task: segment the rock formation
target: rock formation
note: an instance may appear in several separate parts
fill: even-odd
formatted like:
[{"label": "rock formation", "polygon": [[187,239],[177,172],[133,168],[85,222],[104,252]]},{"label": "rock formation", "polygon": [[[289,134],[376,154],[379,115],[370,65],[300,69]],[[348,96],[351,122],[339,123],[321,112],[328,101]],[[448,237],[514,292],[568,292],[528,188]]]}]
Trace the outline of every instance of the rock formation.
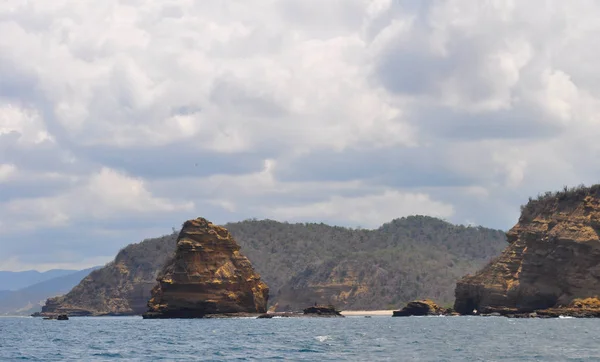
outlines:
[{"label": "rock formation", "polygon": [[192,318],[218,314],[249,313],[265,313],[267,309],[268,288],[253,269],[248,259],[239,252],[240,248],[227,229],[214,225],[205,219],[199,218],[185,222],[177,240],[175,256],[164,267],[158,279],[158,284],[152,289],[152,297],[148,303],[148,311],[144,314],[144,318]]},{"label": "rock formation", "polygon": [[423,300],[409,302],[403,309],[397,311],[393,311],[393,317],[412,316],[419,316],[438,315],[442,315],[447,314],[447,310],[438,306],[437,304],[430,300],[427,299]]},{"label": "rock formation", "polygon": [[600,294],[600,184],[587,188],[581,187],[556,193],[547,193],[536,200],[532,200],[522,208],[522,214],[518,222],[507,234],[508,246],[502,254],[474,275],[465,276],[457,284],[455,292],[455,310],[462,314],[497,313],[504,315],[537,311],[537,315],[565,312],[575,309],[580,312],[592,309],[588,307],[576,307],[572,305],[574,299],[593,297]]}]

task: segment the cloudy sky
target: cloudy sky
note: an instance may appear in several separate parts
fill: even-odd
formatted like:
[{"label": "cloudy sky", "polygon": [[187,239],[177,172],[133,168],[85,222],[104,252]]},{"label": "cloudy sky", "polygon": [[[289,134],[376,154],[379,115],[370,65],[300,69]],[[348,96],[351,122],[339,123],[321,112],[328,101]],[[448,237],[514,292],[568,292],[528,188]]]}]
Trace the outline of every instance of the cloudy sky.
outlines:
[{"label": "cloudy sky", "polygon": [[218,223],[254,218],[269,218],[284,221],[315,221],[371,229],[394,218],[415,214],[433,215],[455,223],[480,225],[507,230],[517,221],[520,206],[530,196],[567,185],[592,184],[600,181],[600,71],[598,67],[599,1],[575,1],[276,0],[4,0],[0,2],[0,269],[13,270],[83,267],[105,263],[125,244],[168,233],[187,219],[202,216]]}]

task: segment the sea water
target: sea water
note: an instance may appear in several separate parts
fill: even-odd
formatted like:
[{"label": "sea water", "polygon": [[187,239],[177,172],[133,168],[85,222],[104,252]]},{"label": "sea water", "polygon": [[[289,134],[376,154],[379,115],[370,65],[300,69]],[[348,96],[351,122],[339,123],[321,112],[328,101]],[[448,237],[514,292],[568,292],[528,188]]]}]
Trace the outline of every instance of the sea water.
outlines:
[{"label": "sea water", "polygon": [[227,360],[248,361],[280,360],[317,361],[600,361],[600,319],[510,319],[502,317],[410,317],[396,318],[379,316],[368,318],[358,317],[340,318],[284,318],[262,319],[247,318],[179,320],[144,320],[140,317],[92,317],[72,318],[68,321],[45,320],[38,318],[0,318],[0,361],[118,361],[223,361]]}]

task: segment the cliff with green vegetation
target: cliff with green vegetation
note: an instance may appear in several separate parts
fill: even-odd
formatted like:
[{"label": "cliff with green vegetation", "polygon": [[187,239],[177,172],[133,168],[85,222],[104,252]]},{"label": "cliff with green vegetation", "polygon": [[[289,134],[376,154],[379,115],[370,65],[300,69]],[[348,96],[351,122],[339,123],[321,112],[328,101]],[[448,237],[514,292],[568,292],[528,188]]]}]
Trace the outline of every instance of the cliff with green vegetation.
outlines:
[{"label": "cliff with green vegetation", "polygon": [[540,315],[572,314],[578,316],[600,314],[600,303],[592,303],[600,293],[600,184],[590,187],[579,187],[542,195],[522,207],[522,213],[518,222],[507,234],[508,246],[501,255],[475,274],[466,276],[457,283],[455,309],[464,314],[471,314],[475,309],[479,313],[493,313],[508,314],[536,312]]},{"label": "cliff with green vegetation", "polygon": [[[435,218],[420,216],[395,219],[374,230],[348,228],[331,226],[321,223],[285,223],[269,220],[249,220],[224,225],[230,232],[270,290],[269,304],[279,310],[300,310],[317,302],[324,305],[334,304],[341,309],[380,309],[397,308],[412,300],[430,298],[444,305],[452,303],[454,286],[458,278],[467,273],[472,273],[499,254],[506,244],[504,232],[480,227],[457,226]],[[175,249],[177,234],[127,246],[119,254],[114,262],[93,273],[64,297],[49,300],[45,308],[47,314],[62,311],[95,314],[143,314],[159,271]]]}]

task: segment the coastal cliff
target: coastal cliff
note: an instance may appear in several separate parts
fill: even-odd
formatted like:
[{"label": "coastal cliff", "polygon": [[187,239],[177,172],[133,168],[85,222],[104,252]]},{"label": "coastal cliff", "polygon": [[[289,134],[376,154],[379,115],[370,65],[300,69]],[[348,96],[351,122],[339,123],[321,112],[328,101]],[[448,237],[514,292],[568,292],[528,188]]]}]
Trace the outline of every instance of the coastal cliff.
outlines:
[{"label": "coastal cliff", "polygon": [[580,187],[543,195],[524,206],[519,221],[507,234],[508,246],[501,255],[475,274],[466,276],[457,283],[455,293],[456,299],[454,309],[461,314],[488,313],[512,314],[534,312],[540,315],[559,314],[563,311],[576,310],[578,315],[597,308],[593,303],[579,303],[578,298],[592,298],[600,294],[600,184],[588,188]]},{"label": "coastal cliff", "polygon": [[[317,302],[324,305],[333,304],[344,310],[393,309],[415,299],[431,298],[444,305],[454,301],[454,283],[462,276],[480,269],[490,258],[499,255],[506,245],[505,232],[485,228],[454,225],[439,219],[423,216],[412,216],[391,221],[374,230],[332,226],[321,223],[287,223],[270,220],[248,220],[224,225],[270,289],[269,302],[279,311],[298,311]],[[160,238],[146,240],[126,247],[120,251],[114,261],[92,273],[65,296],[49,299],[43,310],[48,314],[68,313],[72,315],[139,315],[146,312],[152,289],[164,264],[174,253],[178,234],[174,233]]]},{"label": "coastal cliff", "polygon": [[236,313],[265,313],[267,309],[268,294],[269,290],[266,284],[261,281],[259,274],[255,272],[249,260],[239,252],[240,248],[227,229],[213,224],[203,218],[185,221],[178,238],[174,257],[166,263],[158,279],[158,284],[152,289],[152,297],[148,303],[148,311],[144,314],[144,318],[183,318],[204,317],[208,315]]}]

